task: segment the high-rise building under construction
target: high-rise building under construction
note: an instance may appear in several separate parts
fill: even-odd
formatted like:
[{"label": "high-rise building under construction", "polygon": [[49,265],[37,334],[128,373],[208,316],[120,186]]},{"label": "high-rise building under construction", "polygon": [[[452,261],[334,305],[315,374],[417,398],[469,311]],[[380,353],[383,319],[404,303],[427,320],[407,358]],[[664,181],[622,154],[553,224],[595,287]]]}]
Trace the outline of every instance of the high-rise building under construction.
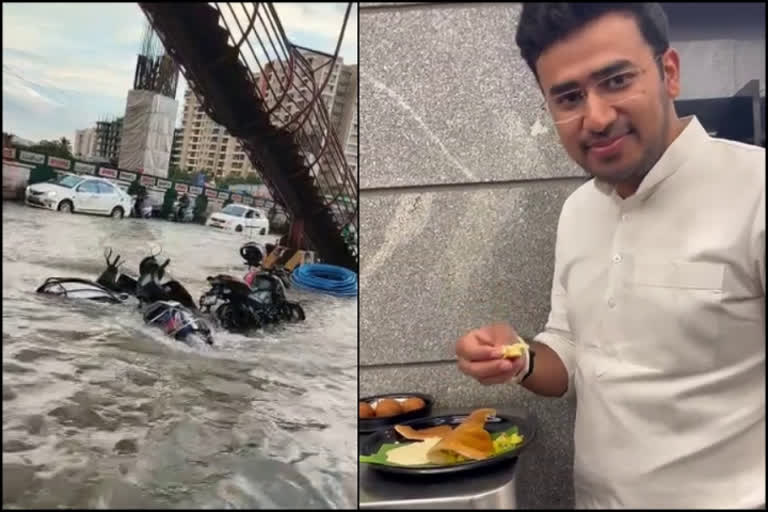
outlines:
[{"label": "high-rise building under construction", "polygon": [[[183,170],[208,171],[215,177],[230,176],[244,177],[249,173],[256,172],[239,142],[228,134],[226,130],[208,117],[194,93],[187,89],[184,98],[179,157],[173,161]],[[331,66],[332,55],[305,49],[302,53],[315,71],[315,83],[322,86],[329,72],[328,82],[320,97],[325,104],[331,126],[353,172],[357,172],[357,65],[344,65],[340,56]],[[274,105],[275,99],[272,92],[286,89],[277,87],[278,82],[286,80],[287,69],[279,63],[272,63],[264,73],[255,77],[269,107]],[[275,111],[276,121],[284,123],[306,106],[306,100],[293,90],[290,102],[286,102],[286,108]],[[296,90],[302,91],[303,84],[297,84]],[[329,134],[317,134],[321,138]],[[271,89],[270,82],[274,85]]]}]

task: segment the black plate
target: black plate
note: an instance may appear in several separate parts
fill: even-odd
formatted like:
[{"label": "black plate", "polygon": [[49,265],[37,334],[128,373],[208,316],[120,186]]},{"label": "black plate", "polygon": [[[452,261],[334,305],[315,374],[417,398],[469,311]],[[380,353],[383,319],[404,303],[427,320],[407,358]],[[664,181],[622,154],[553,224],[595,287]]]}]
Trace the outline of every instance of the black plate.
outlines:
[{"label": "black plate", "polygon": [[361,398],[359,401],[364,402],[374,403],[381,399],[387,398],[398,399],[404,399],[413,397],[420,398],[425,401],[425,407],[418,410],[390,417],[365,419],[358,418],[358,431],[364,433],[369,433],[378,431],[404,422],[429,416],[434,404],[434,398],[429,395],[418,393],[389,393]]},{"label": "black plate", "polygon": [[[485,425],[485,429],[491,433],[506,431],[512,427],[517,425],[519,433],[524,437],[523,443],[513,450],[498,456],[482,460],[464,462],[445,466],[429,467],[415,467],[391,466],[379,464],[367,463],[369,469],[389,473],[404,475],[428,475],[460,473],[466,471],[473,471],[504,463],[508,463],[519,456],[520,452],[530,443],[534,436],[533,423],[529,420],[501,412],[497,412],[496,416],[489,418]],[[405,440],[392,428],[373,433],[362,441],[360,451],[361,455],[371,455],[376,453],[383,444]],[[424,418],[401,423],[419,429],[444,425],[457,425],[465,419],[471,411],[460,415],[449,415]]]}]

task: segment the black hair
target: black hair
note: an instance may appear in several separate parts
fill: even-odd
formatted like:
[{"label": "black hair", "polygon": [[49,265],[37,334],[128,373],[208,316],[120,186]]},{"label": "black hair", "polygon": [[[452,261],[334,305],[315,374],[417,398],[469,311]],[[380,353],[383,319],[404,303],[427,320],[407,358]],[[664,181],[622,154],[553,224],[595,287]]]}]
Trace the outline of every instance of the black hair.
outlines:
[{"label": "black hair", "polygon": [[626,13],[633,16],[645,40],[652,49],[654,56],[662,54],[669,48],[669,29],[667,17],[660,3],[576,3],[545,2],[541,3],[524,3],[516,34],[516,42],[524,59],[538,80],[538,74],[536,70],[536,62],[542,53],[552,46],[601,16],[611,13]]}]

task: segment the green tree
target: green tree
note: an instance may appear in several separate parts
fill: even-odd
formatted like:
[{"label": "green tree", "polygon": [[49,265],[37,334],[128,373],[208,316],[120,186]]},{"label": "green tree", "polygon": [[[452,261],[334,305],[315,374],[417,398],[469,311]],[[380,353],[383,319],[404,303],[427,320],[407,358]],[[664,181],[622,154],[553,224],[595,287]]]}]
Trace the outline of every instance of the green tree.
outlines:
[{"label": "green tree", "polygon": [[172,187],[168,189],[167,188],[164,198],[163,204],[161,208],[161,216],[164,218],[168,218],[173,209],[173,205],[177,197],[177,191]]},{"label": "green tree", "polygon": [[264,183],[260,175],[256,172],[249,172],[243,177],[230,175],[217,178],[217,185],[223,188],[232,185],[244,184],[249,185],[259,185]]},{"label": "green tree", "polygon": [[208,198],[203,194],[199,194],[195,201],[194,211],[194,215],[195,221],[199,223],[204,224],[206,219],[206,212],[208,205]]},{"label": "green tree", "polygon": [[169,167],[168,174],[168,178],[172,180],[189,181],[191,174],[181,169],[174,165]]},{"label": "green tree", "polygon": [[56,157],[72,159],[74,158],[71,152],[71,145],[65,136],[56,141],[42,140],[29,148],[30,151],[37,152]]},{"label": "green tree", "polygon": [[127,190],[127,193],[132,196],[136,196],[137,195],[139,191],[141,186],[139,181],[139,177],[137,176],[135,180],[130,184]]},{"label": "green tree", "polygon": [[[180,181],[190,182],[190,183],[194,182],[195,177],[198,172],[189,167],[185,170],[181,169],[174,165],[169,166],[168,179]],[[213,172],[209,170],[203,170],[202,172],[206,177],[206,181],[210,180],[213,176]]]},{"label": "green tree", "polygon": [[72,146],[69,140],[65,137],[61,137],[58,142],[59,142],[61,148],[67,152],[68,154],[72,155]]}]

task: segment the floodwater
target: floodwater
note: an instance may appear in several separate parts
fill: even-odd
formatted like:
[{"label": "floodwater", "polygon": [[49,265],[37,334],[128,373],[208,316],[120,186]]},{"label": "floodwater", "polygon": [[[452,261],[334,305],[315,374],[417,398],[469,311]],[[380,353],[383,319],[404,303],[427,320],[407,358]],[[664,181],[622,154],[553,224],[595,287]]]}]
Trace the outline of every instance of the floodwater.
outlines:
[{"label": "floodwater", "polygon": [[3,202],[3,508],[356,508],[357,301],[289,290],[289,297],[302,303],[307,317],[304,323],[273,326],[248,337],[216,331],[217,348],[201,352],[165,337],[160,330],[145,326],[135,307],[64,300],[33,293],[47,276],[96,278],[105,266],[103,251],[109,245],[127,261],[121,270],[136,274],[140,259],[150,253],[152,245],[163,248],[159,259],[172,258],[167,273],[184,284],[196,300],[206,289],[205,277],[221,272],[241,276],[246,272],[238,250],[246,238],[200,226],[155,220],[123,219],[59,213]]}]

